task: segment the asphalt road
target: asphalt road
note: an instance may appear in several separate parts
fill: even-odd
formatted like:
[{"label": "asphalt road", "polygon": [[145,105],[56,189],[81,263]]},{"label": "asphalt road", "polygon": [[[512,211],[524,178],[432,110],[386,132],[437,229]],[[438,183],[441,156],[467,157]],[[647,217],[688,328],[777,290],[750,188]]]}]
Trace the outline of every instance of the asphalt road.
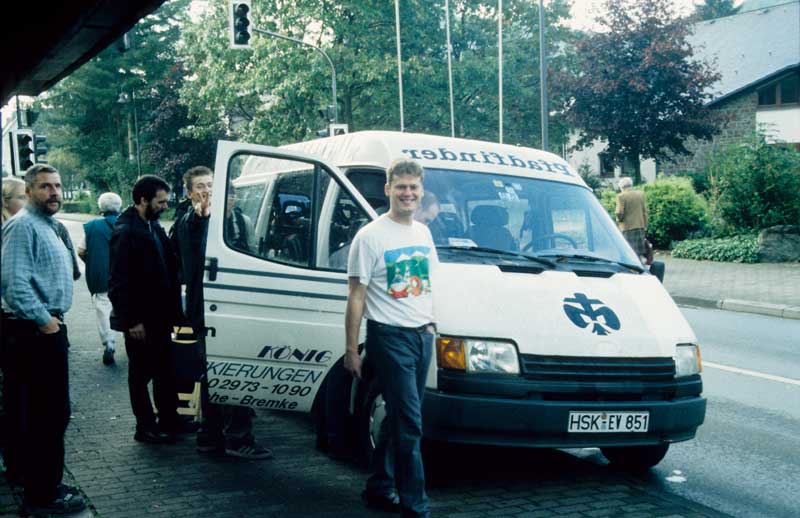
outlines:
[{"label": "asphalt road", "polygon": [[[672,445],[665,459],[655,469],[639,479],[654,489],[667,491],[736,517],[797,517],[800,512],[800,372],[800,321],[717,310],[682,308],[698,337],[704,362],[704,395],[709,399],[706,420],[694,441]],[[598,463],[605,462],[598,452],[587,458]]]},{"label": "asphalt road", "polygon": [[[800,492],[800,395],[800,350],[797,346],[800,335],[800,321],[721,311],[683,308],[684,313],[698,335],[704,360],[704,392],[709,401],[706,423],[701,427],[695,440],[672,446],[665,460],[646,475],[637,478],[635,483],[656,493],[669,493],[737,517],[791,517],[799,515],[797,497]],[[525,459],[524,465],[547,465],[550,474],[541,473],[546,479],[559,474],[551,471],[555,463],[570,473],[563,478],[573,480],[582,471],[579,466],[605,464],[605,459],[595,450],[574,451],[575,457],[558,453],[506,450],[501,452],[474,449],[469,452],[460,451],[457,456],[486,457],[479,463],[485,471],[487,460],[491,458],[501,480],[506,476],[519,480],[520,474],[506,473],[511,459]],[[459,470],[448,469],[445,487],[465,484],[456,474],[468,471],[463,464]],[[64,221],[77,246],[82,233],[80,221]]]}]

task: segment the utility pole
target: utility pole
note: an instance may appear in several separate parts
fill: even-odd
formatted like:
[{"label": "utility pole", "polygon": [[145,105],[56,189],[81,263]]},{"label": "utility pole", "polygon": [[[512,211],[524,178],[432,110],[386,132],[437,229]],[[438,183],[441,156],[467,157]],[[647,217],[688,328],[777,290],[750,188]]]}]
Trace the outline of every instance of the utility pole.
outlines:
[{"label": "utility pole", "polygon": [[548,121],[549,117],[548,110],[547,85],[547,55],[545,47],[545,18],[543,0],[539,0],[539,25],[540,47],[540,72],[541,104],[541,121],[542,143],[542,149],[547,151],[549,146],[548,129]]},{"label": "utility pole", "polygon": [[403,93],[402,66],[400,28],[400,21],[399,0],[395,0],[395,15],[397,58],[398,75],[399,97],[400,121],[400,131],[404,133],[404,116]]},{"label": "utility pole", "polygon": [[502,0],[498,0],[498,91],[499,127],[499,143],[503,144],[503,45],[502,29],[503,17],[503,7]]},{"label": "utility pole", "polygon": [[452,50],[449,15],[449,0],[445,0],[446,40],[448,71],[449,98],[450,118],[451,137],[455,137],[454,114],[453,76],[452,75]]}]

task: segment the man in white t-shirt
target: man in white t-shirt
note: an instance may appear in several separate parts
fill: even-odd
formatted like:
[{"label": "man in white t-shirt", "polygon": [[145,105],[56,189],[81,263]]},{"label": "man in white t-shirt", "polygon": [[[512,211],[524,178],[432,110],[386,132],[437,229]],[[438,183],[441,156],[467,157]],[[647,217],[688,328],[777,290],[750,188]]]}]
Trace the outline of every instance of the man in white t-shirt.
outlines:
[{"label": "man in white t-shirt", "polygon": [[386,404],[386,415],[371,466],[372,473],[363,494],[368,506],[389,511],[400,511],[404,517],[428,517],[429,513],[420,446],[422,434],[421,404],[424,394],[426,376],[431,359],[435,332],[433,309],[431,276],[439,262],[429,228],[412,218],[423,195],[423,169],[418,163],[407,159],[400,159],[393,162],[387,170],[386,194],[390,201],[390,211],[360,230],[352,242],[348,263],[349,293],[346,314],[346,348],[344,367],[360,379],[362,362],[358,349],[359,326],[363,315],[367,318],[366,350],[370,365]]}]

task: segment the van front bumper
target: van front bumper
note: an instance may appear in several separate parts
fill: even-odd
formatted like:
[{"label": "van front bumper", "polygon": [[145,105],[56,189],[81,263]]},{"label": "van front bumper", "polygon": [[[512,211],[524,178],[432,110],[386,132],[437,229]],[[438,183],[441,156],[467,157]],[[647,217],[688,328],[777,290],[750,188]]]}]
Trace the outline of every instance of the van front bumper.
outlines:
[{"label": "van front bumper", "polygon": [[[685,441],[693,438],[698,427],[703,423],[706,409],[706,399],[699,395],[666,401],[549,401],[448,393],[427,389],[423,405],[423,418],[424,436],[429,439],[453,442],[508,446],[553,448],[651,445]],[[569,414],[573,411],[649,411],[649,428],[648,432],[624,433],[567,433]]]}]

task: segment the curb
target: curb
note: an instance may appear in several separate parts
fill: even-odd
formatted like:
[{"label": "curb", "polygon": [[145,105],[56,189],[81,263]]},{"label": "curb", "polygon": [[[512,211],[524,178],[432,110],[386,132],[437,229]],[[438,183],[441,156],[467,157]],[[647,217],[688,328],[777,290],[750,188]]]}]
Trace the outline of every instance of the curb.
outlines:
[{"label": "curb", "polygon": [[770,316],[774,317],[800,320],[800,306],[793,306],[735,299],[727,299],[715,300],[686,296],[681,296],[677,295],[672,297],[675,302],[680,305],[725,310]]}]

